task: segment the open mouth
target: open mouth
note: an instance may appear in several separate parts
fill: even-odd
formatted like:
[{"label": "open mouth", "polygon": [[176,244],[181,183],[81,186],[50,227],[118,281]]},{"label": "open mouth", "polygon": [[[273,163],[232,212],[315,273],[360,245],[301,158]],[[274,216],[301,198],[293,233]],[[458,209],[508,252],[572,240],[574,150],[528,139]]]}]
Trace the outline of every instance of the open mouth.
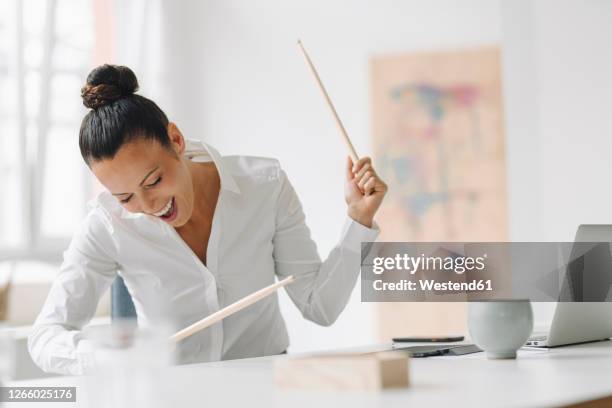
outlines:
[{"label": "open mouth", "polygon": [[177,214],[177,208],[174,197],[169,200],[169,202],[158,212],[153,214],[153,215],[158,217],[167,222],[173,221]]}]

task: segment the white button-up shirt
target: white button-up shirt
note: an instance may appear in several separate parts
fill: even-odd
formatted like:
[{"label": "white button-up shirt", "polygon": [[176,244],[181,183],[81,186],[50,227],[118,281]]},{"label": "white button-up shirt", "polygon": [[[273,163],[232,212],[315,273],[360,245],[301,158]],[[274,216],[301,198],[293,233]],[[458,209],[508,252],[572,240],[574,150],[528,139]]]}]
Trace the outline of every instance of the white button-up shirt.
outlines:
[{"label": "white button-up shirt", "polygon": [[[135,304],[139,325],[171,324],[177,329],[185,327],[245,296],[274,282],[275,277],[283,278],[293,274],[297,279],[285,289],[305,318],[322,325],[332,324],[346,305],[360,270],[360,242],[375,241],[379,230],[367,228],[347,217],[340,239],[325,261],[321,261],[307,226],[301,204],[291,184],[275,159],[242,156],[222,156],[208,144],[188,140],[185,155],[195,161],[213,161],[219,173],[221,187],[213,218],[205,266],[171,226],[153,216],[128,212],[106,191],[90,203],[90,211],[64,254],[63,264],[29,338],[28,345],[32,358],[43,370],[71,374],[83,373],[85,361],[90,361],[81,330],[91,319],[101,296],[118,274],[122,276]],[[290,340],[279,307],[278,298],[275,294],[182,341],[177,349],[179,362],[198,362],[278,354],[287,349]]]}]

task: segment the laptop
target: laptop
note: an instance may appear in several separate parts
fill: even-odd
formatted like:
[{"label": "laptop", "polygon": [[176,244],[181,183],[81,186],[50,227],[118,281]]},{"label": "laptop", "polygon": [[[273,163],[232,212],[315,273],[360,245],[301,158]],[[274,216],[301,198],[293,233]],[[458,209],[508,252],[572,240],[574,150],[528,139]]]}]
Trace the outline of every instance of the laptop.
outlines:
[{"label": "laptop", "polygon": [[[550,328],[547,332],[535,333],[529,338],[525,345],[535,347],[555,347],[565,345],[595,341],[606,340],[612,337],[612,302],[558,302],[555,311]],[[612,225],[580,225],[576,234],[575,242],[612,242]],[[609,274],[612,274],[612,263],[611,261]]]}]

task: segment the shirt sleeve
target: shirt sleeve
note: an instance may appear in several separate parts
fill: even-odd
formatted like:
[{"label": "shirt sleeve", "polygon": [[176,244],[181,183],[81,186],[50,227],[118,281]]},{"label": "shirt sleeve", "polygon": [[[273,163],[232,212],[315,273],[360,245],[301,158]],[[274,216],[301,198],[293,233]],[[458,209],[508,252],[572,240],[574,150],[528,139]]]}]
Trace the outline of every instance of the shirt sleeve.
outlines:
[{"label": "shirt sleeve", "polygon": [[101,214],[90,213],[73,238],[68,249],[64,253],[63,261],[58,275],[53,283],[47,298],[28,338],[28,349],[33,360],[43,371],[74,375],[84,374],[92,361],[92,351],[88,340],[84,339],[81,330],[92,318],[100,298],[110,285],[116,275],[118,267],[109,254],[112,243],[110,235]]},{"label": "shirt sleeve", "polygon": [[288,294],[305,318],[321,325],[328,326],[334,322],[345,307],[351,294],[360,271],[361,259],[361,243],[374,241],[379,233],[378,227],[368,228],[347,217],[339,240],[330,253],[325,261],[321,262],[316,246],[310,235],[310,231],[306,224],[302,206],[284,171],[280,170],[280,189],[276,219],[276,229],[273,242],[274,246],[273,254],[275,262],[276,274],[281,278],[292,275],[297,279],[286,287]]}]

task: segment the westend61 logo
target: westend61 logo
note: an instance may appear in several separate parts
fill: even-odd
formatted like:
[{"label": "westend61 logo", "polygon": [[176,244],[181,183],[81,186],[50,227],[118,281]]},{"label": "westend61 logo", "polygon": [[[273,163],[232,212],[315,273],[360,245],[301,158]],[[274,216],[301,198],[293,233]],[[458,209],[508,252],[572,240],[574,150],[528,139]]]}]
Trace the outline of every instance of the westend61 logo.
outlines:
[{"label": "westend61 logo", "polygon": [[438,256],[425,256],[425,254],[416,257],[405,254],[397,254],[393,257],[377,257],[373,258],[372,271],[375,275],[380,275],[387,271],[393,270],[398,271],[406,271],[413,275],[418,271],[451,271],[460,275],[472,271],[482,271],[486,268],[484,262],[487,257],[487,253],[480,257],[462,256],[448,256],[444,257]]}]

